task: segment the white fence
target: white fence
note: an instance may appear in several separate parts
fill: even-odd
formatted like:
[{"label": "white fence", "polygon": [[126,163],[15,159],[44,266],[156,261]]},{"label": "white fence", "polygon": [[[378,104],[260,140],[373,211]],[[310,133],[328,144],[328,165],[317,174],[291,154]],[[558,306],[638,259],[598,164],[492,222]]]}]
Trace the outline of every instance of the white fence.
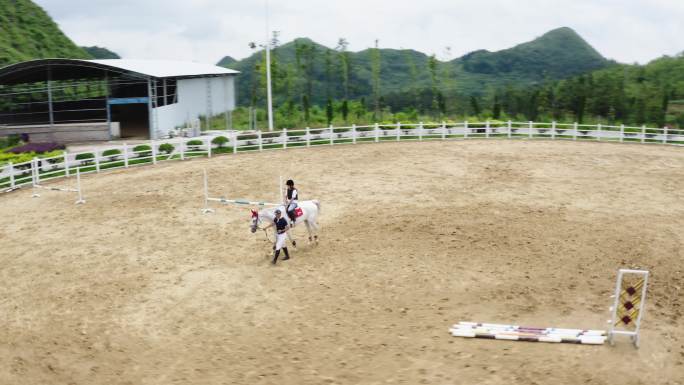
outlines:
[{"label": "white fence", "polygon": [[431,124],[379,124],[360,126],[294,129],[271,132],[213,134],[194,138],[180,138],[152,141],[146,144],[113,146],[92,151],[73,153],[65,153],[61,156],[50,158],[37,158],[28,162],[4,165],[0,170],[0,191],[9,191],[34,184],[33,169],[37,168],[35,184],[55,179],[72,176],[78,170],[81,174],[96,173],[107,170],[133,167],[174,160],[183,160],[194,157],[211,157],[219,154],[326,145],[353,144],[362,142],[452,140],[493,138],[510,139],[541,139],[627,142],[684,146],[684,130],[678,129],[617,126],[527,122],[509,122],[471,122]]}]

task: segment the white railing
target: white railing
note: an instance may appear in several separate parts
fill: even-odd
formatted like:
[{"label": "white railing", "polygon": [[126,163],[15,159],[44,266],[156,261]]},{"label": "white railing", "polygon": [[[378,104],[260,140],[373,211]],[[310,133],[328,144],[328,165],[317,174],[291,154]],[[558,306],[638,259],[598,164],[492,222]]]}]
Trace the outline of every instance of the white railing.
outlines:
[{"label": "white railing", "polygon": [[[541,139],[628,142],[684,146],[684,130],[680,129],[578,124],[525,122],[469,122],[429,124],[379,124],[360,126],[292,129],[273,132],[246,133],[235,132],[207,135],[195,138],[180,138],[153,141],[143,144],[114,146],[85,152],[65,153],[61,156],[49,158],[37,158],[27,162],[0,166],[0,192],[11,191],[18,188],[59,178],[74,176],[77,169],[81,174],[96,173],[113,169],[128,168],[174,160],[183,160],[197,156],[209,157],[219,154],[326,145],[354,144],[364,142],[449,140],[480,139]],[[226,138],[225,143],[218,144],[220,135]],[[34,167],[37,171],[35,183],[32,176]]]}]

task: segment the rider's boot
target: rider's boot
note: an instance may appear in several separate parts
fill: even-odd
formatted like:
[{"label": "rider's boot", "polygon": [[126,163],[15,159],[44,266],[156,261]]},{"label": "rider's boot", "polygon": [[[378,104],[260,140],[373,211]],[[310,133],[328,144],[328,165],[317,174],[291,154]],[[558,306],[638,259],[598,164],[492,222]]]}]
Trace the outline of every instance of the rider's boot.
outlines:
[{"label": "rider's boot", "polygon": [[272,265],[273,263],[275,265],[277,261],[278,257],[280,253],[280,250],[276,250],[274,256],[274,257],[272,261]]},{"label": "rider's boot", "polygon": [[283,250],[285,254],[285,257],[281,259],[283,260],[283,261],[291,259],[290,258],[289,253],[287,247],[284,247]]}]

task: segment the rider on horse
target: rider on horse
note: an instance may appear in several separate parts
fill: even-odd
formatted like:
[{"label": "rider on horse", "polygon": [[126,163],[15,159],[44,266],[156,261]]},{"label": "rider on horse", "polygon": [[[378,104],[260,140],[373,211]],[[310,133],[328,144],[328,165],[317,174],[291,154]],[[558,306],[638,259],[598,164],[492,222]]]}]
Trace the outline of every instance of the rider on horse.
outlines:
[{"label": "rider on horse", "polygon": [[296,215],[295,211],[298,206],[298,197],[299,199],[298,191],[294,185],[294,181],[290,179],[286,183],[287,187],[285,199],[286,207],[286,212],[292,223],[294,226],[296,219]]}]

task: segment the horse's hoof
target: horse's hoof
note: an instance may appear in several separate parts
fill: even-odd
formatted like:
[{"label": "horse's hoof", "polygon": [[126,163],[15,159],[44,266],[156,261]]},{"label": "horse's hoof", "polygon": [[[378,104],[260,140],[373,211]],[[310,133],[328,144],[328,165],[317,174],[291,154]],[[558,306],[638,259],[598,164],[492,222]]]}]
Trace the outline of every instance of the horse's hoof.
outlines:
[{"label": "horse's hoof", "polygon": [[294,247],[298,246],[297,245],[296,241],[294,241],[292,242],[293,246]]}]

